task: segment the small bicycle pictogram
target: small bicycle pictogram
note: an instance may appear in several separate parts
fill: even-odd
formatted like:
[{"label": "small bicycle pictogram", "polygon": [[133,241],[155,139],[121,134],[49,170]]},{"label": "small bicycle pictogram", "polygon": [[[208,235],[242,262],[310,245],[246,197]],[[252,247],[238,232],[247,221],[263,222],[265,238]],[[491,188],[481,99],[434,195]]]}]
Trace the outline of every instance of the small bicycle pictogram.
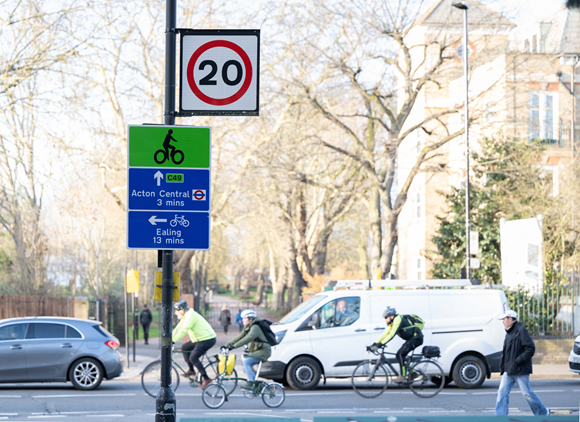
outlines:
[{"label": "small bicycle pictogram", "polygon": [[170,158],[173,163],[177,165],[181,164],[184,159],[184,155],[183,151],[176,149],[172,144],[171,146],[171,141],[177,142],[177,140],[172,137],[173,130],[169,129],[167,134],[163,143],[163,149],[157,150],[154,155],[154,159],[157,164],[163,164],[166,160]]},{"label": "small bicycle pictogram", "polygon": [[171,227],[176,227],[178,223],[179,224],[184,227],[188,227],[189,225],[189,221],[185,219],[185,216],[183,215],[181,216],[175,215],[175,218],[172,220],[170,222]]}]

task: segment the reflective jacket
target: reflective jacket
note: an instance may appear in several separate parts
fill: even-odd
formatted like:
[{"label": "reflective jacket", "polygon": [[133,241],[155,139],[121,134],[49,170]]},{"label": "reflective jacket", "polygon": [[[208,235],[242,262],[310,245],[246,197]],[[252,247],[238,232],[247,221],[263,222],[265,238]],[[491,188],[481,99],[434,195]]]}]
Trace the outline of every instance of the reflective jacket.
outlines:
[{"label": "reflective jacket", "polygon": [[267,361],[271,354],[271,347],[266,338],[262,330],[257,323],[260,320],[257,316],[250,325],[245,326],[240,334],[225,345],[227,347],[232,345],[234,349],[242,346],[248,343],[249,356],[256,358],[262,361]]},{"label": "reflective jacket", "polygon": [[187,334],[189,335],[191,342],[197,342],[212,339],[216,337],[216,333],[207,321],[198,313],[191,309],[189,309],[181,320],[174,329],[172,335],[172,341],[176,342]]},{"label": "reflective jacket", "polygon": [[379,339],[375,342],[378,343],[385,344],[392,340],[395,335],[398,335],[405,340],[409,340],[410,338],[423,335],[420,329],[409,322],[407,318],[405,318],[401,315],[396,315],[392,322],[388,325],[386,329]]}]

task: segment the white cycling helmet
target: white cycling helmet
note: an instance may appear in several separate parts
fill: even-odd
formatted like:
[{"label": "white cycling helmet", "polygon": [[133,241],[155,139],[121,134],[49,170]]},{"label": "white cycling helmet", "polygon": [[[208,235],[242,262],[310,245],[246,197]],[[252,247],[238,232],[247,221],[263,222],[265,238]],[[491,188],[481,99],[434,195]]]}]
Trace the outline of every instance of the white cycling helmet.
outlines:
[{"label": "white cycling helmet", "polygon": [[383,312],[383,318],[386,318],[392,316],[396,316],[397,314],[396,309],[389,306]]},{"label": "white cycling helmet", "polygon": [[257,317],[257,316],[256,312],[250,309],[245,309],[247,310],[242,311],[241,316],[243,318],[250,318],[252,319]]}]

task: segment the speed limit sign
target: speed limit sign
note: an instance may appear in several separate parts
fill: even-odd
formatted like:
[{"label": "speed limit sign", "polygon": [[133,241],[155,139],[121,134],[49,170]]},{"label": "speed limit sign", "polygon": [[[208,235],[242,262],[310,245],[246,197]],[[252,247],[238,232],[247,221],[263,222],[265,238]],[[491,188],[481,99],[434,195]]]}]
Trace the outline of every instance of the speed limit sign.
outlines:
[{"label": "speed limit sign", "polygon": [[179,29],[181,36],[181,55],[180,116],[202,115],[259,115],[259,30],[203,30]]}]

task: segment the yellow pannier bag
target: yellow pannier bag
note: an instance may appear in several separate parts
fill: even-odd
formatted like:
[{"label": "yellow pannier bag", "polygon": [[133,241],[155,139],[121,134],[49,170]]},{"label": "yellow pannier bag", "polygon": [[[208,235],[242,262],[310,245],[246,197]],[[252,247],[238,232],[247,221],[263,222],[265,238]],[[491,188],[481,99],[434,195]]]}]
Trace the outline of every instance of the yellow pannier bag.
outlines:
[{"label": "yellow pannier bag", "polygon": [[219,361],[218,369],[220,374],[224,373],[223,372],[224,366],[224,363],[226,368],[225,374],[227,375],[231,375],[234,369],[235,363],[235,355],[228,355],[227,358],[227,364],[226,361],[226,356],[222,354],[221,353],[218,357]]}]

